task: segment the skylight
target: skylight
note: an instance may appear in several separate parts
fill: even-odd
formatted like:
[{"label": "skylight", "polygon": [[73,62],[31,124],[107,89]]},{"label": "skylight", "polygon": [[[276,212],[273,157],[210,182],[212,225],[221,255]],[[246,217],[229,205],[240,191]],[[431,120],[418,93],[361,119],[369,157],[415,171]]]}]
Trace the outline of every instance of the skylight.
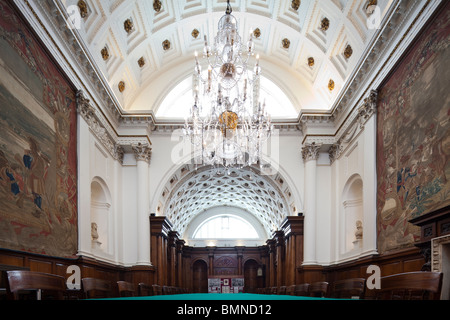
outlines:
[{"label": "skylight", "polygon": [[[155,116],[160,119],[185,119],[189,114],[193,102],[192,85],[192,79],[189,77],[178,84],[166,97],[161,104]],[[267,110],[273,119],[290,119],[297,118],[298,114],[291,102],[284,92],[274,83],[270,80],[264,77],[261,77],[261,86],[260,101],[263,102],[265,101]]]},{"label": "skylight", "polygon": [[194,233],[193,239],[255,239],[259,238],[258,234],[254,227],[247,221],[236,216],[230,215],[219,215],[207,220],[202,224],[201,224]]}]

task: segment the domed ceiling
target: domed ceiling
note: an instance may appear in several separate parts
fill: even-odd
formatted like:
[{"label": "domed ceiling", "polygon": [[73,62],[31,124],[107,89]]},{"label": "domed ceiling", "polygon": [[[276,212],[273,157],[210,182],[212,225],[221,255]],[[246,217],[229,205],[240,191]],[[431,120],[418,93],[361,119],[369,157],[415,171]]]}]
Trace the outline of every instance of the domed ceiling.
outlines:
[{"label": "domed ceiling", "polygon": [[[211,40],[216,35],[219,19],[225,12],[227,0],[147,0],[60,0],[65,7],[78,6],[81,10],[83,18],[78,33],[121,107],[126,112],[136,114],[162,114],[170,118],[160,107],[170,92],[191,76],[194,66],[194,51],[203,52],[204,36]],[[299,1],[282,0],[232,0],[233,15],[238,19],[240,35],[247,41],[252,29],[256,38],[255,52],[259,53],[264,77],[283,92],[292,105],[292,111],[282,113],[285,118],[297,118],[302,110],[314,110],[325,111],[331,109],[342,91],[348,84],[354,71],[358,69],[374,40],[376,29],[371,25],[369,17],[375,4],[381,21],[395,1],[389,0],[306,0]],[[187,93],[180,91],[180,100]],[[265,87],[269,95],[272,89]],[[178,118],[176,112],[171,117]],[[187,101],[186,108],[191,106]]]}]

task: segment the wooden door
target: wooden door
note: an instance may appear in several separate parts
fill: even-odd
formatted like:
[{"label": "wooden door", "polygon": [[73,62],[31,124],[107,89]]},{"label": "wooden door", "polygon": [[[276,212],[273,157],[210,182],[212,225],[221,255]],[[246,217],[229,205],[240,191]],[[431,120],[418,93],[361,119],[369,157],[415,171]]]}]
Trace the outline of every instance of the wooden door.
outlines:
[{"label": "wooden door", "polygon": [[194,263],[192,272],[193,276],[193,293],[208,293],[208,270],[206,262],[202,260],[199,260]]},{"label": "wooden door", "polygon": [[249,260],[245,263],[244,268],[244,292],[247,293],[256,293],[259,285],[258,277],[257,273],[258,267],[258,263],[254,260]]}]

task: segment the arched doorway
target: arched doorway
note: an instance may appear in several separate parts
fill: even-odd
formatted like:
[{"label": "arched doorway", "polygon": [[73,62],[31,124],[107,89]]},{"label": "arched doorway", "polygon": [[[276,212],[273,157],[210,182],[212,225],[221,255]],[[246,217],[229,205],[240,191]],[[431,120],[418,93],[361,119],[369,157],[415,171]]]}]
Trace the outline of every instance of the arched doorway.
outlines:
[{"label": "arched doorway", "polygon": [[256,293],[258,288],[263,287],[264,287],[263,282],[262,284],[263,278],[261,275],[258,275],[258,270],[260,266],[255,260],[251,259],[247,261],[246,261],[244,265],[244,292],[247,293]]},{"label": "arched doorway", "polygon": [[192,287],[192,292],[195,293],[208,293],[208,268],[206,262],[202,260],[198,260],[193,264],[192,271],[193,278]]}]

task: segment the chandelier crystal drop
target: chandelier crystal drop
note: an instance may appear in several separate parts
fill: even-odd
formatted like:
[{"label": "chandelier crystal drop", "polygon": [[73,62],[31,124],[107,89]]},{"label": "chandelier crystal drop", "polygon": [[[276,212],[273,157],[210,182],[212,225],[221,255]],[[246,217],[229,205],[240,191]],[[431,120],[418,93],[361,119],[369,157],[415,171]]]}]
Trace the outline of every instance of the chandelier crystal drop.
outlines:
[{"label": "chandelier crystal drop", "polygon": [[189,139],[193,146],[195,164],[231,167],[242,167],[257,164],[262,164],[262,151],[264,143],[268,140],[272,133],[273,127],[270,116],[266,111],[265,103],[259,103],[261,70],[258,55],[255,60],[253,32],[249,32],[249,39],[245,44],[238,32],[238,24],[236,19],[232,14],[232,8],[228,0],[226,13],[219,21],[217,35],[213,44],[209,44],[206,35],[203,53],[203,66],[199,60],[199,55],[195,52],[195,67],[193,77],[193,98],[194,102],[189,115],[185,122],[184,135]]}]

